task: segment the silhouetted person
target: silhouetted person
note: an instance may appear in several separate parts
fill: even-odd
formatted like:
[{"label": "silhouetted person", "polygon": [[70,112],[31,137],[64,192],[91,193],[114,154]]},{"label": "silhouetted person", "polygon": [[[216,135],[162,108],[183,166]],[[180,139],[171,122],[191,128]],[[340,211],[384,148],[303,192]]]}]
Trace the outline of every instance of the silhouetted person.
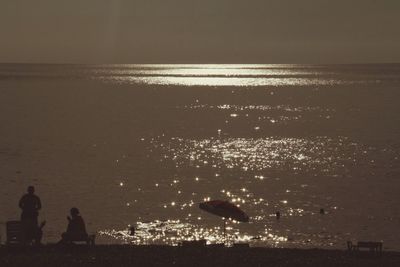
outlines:
[{"label": "silhouetted person", "polygon": [[71,208],[70,213],[72,215],[67,217],[68,221],[67,231],[66,232],[62,234],[62,239],[59,243],[70,243],[73,241],[80,240],[84,240],[88,238],[88,235],[86,231],[85,223],[83,219],[80,215],[79,210],[76,208]]},{"label": "silhouetted person", "polygon": [[29,186],[27,190],[27,194],[23,195],[19,202],[19,207],[22,209],[21,220],[23,235],[23,239],[25,242],[29,242],[33,240],[38,244],[40,243],[42,236],[42,228],[45,223],[44,221],[39,228],[38,219],[39,211],[41,208],[41,202],[39,197],[34,194],[35,190],[33,186]]},{"label": "silhouetted person", "polygon": [[322,207],[320,210],[320,214],[323,215],[325,214],[325,211]]},{"label": "silhouetted person", "polygon": [[276,213],[276,219],[279,220],[281,216],[280,212],[278,210]]}]

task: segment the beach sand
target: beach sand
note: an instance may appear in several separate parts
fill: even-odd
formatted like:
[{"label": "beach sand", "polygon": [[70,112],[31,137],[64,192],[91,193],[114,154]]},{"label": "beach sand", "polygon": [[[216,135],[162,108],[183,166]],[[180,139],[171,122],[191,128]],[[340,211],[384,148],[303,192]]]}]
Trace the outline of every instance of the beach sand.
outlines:
[{"label": "beach sand", "polygon": [[298,249],[254,248],[240,248],[206,247],[201,248],[191,247],[153,246],[105,245],[99,245],[92,247],[77,245],[69,247],[60,247],[52,244],[40,247],[1,247],[0,252],[0,266],[121,266],[320,266],[386,266],[400,266],[400,252],[384,252],[381,257],[373,255],[368,252],[364,252],[357,255],[349,255],[345,250]]}]

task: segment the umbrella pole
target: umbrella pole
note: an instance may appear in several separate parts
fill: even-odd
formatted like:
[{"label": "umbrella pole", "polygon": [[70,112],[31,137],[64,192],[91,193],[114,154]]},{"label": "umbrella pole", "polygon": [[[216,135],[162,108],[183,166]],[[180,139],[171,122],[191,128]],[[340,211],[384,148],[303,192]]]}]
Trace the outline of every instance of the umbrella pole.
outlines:
[{"label": "umbrella pole", "polygon": [[226,219],[224,219],[224,244],[226,241]]}]

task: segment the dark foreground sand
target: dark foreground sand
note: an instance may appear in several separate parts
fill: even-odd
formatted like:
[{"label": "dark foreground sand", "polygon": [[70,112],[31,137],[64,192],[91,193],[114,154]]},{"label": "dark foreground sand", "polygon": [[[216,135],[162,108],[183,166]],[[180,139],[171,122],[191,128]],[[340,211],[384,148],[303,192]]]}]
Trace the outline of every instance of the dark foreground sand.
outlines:
[{"label": "dark foreground sand", "polygon": [[187,266],[313,266],[324,267],[333,266],[337,267],[344,266],[400,266],[400,252],[384,252],[381,257],[371,255],[367,252],[357,255],[348,255],[346,251],[311,249],[306,250],[298,249],[241,248],[193,248],[162,246],[133,246],[111,245],[101,245],[96,247],[77,246],[62,248],[55,246],[44,246],[39,248],[5,247],[0,248],[0,266],[54,266],[58,267],[65,266]]}]

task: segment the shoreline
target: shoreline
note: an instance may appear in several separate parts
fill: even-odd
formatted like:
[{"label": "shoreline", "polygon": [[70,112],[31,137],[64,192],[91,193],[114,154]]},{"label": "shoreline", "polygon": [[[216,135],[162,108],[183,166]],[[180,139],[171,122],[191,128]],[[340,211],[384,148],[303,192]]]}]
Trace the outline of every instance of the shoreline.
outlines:
[{"label": "shoreline", "polygon": [[381,256],[365,251],[355,254],[351,254],[346,250],[308,249],[300,249],[247,247],[226,247],[208,246],[204,247],[188,246],[142,245],[97,245],[93,246],[79,245],[64,246],[52,245],[45,245],[37,247],[20,247],[4,246],[0,247],[0,266],[171,266],[261,266],[350,266],[400,266],[400,252],[394,251],[384,251]]}]

